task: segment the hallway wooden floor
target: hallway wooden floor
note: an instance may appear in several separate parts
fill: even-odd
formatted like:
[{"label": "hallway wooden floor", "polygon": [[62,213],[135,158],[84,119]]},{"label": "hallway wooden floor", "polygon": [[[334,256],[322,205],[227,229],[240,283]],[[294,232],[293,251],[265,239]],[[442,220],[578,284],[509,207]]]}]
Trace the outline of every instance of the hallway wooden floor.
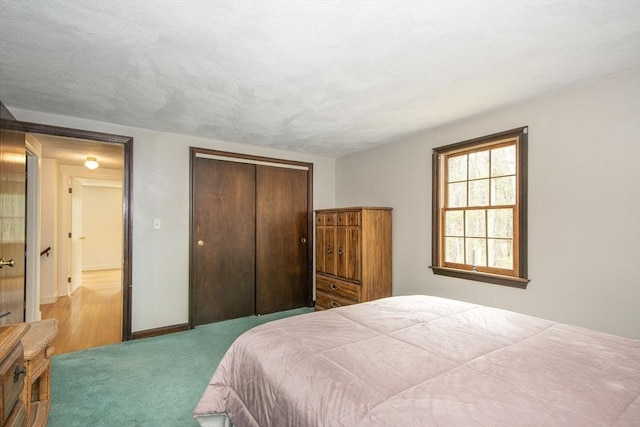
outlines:
[{"label": "hallway wooden floor", "polygon": [[122,309],[121,270],[99,270],[83,272],[82,286],[75,291],[71,296],[60,297],[56,303],[41,305],[42,319],[58,318],[59,333],[53,342],[55,349],[55,354],[60,354],[120,342],[122,331]]}]

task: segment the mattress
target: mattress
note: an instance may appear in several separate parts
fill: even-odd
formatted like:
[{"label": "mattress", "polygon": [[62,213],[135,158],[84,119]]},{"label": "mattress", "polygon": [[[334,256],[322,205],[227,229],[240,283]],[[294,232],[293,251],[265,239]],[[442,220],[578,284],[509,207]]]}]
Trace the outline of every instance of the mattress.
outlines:
[{"label": "mattress", "polygon": [[475,425],[498,426],[640,426],[640,341],[611,335],[503,310],[441,298],[421,295],[390,298],[282,319],[259,326],[243,334],[232,344],[213,375],[193,413],[203,426],[218,422],[233,423],[236,427],[253,426],[460,426]]}]

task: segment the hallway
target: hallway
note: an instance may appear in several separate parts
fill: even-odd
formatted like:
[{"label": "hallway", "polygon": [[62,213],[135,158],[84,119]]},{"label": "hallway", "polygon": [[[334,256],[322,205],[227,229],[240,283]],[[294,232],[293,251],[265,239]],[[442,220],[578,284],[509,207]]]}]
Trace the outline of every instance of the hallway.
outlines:
[{"label": "hallway", "polygon": [[83,271],[82,285],[70,296],[61,296],[55,304],[41,304],[42,319],[58,318],[59,333],[53,342],[56,355],[118,342],[122,341],[122,296],[121,283],[122,269],[106,270]]}]

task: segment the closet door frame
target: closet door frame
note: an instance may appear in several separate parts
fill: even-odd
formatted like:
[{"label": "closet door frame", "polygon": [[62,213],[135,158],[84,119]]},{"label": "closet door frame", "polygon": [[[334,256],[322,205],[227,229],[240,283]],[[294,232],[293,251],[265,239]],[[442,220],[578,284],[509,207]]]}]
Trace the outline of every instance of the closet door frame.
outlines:
[{"label": "closet door frame", "polygon": [[312,308],[314,304],[313,287],[313,277],[314,271],[313,266],[314,246],[313,237],[314,233],[313,206],[313,163],[259,156],[194,147],[190,147],[190,187],[189,262],[189,328],[195,328],[194,310],[195,302],[195,256],[194,252],[196,240],[194,217],[195,192],[193,182],[193,173],[195,158],[204,158],[234,162],[277,167],[301,169],[308,171],[307,178],[307,242],[308,246],[307,255],[307,306]]}]

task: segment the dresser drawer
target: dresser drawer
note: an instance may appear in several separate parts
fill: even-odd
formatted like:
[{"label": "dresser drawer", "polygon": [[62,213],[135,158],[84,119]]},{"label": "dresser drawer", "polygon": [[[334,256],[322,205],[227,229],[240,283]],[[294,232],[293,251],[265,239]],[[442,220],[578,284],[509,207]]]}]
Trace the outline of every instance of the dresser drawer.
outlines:
[{"label": "dresser drawer", "polygon": [[0,386],[2,397],[0,404],[0,419],[4,424],[19,398],[24,386],[24,373],[18,374],[14,383],[14,374],[21,371],[26,367],[23,358],[23,348],[21,343],[17,343],[13,348],[0,366]]},{"label": "dresser drawer", "polygon": [[356,226],[360,225],[360,211],[348,211],[346,212],[341,212],[337,213],[337,226]]},{"label": "dresser drawer", "polygon": [[361,301],[361,289],[360,285],[333,278],[318,275],[316,278],[316,289],[333,297],[350,300],[354,303],[357,303]]},{"label": "dresser drawer", "polygon": [[317,291],[316,296],[316,309],[327,309],[334,308],[355,304],[358,302],[348,299],[342,298],[338,296],[329,294],[321,291]]},{"label": "dresser drawer", "polygon": [[322,212],[316,214],[316,225],[319,226],[335,226],[336,224],[336,213],[326,213]]}]

